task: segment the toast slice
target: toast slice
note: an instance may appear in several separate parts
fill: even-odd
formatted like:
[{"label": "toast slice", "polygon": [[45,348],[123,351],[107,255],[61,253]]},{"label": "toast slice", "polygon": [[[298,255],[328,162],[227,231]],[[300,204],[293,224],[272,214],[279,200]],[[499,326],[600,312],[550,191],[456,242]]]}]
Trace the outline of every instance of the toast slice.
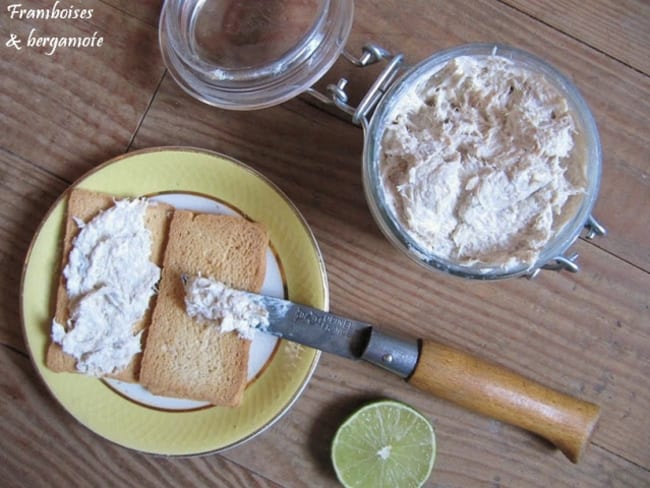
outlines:
[{"label": "toast slice", "polygon": [[141,384],[154,394],[205,401],[215,405],[236,406],[240,404],[247,381],[248,361],[250,342],[240,338],[236,332],[222,333],[216,327],[196,322],[186,313],[184,300],[185,292],[181,276],[200,274],[214,278],[234,288],[258,292],[261,288],[265,275],[268,234],[264,226],[239,217],[211,214],[201,214],[176,210],[170,225],[168,244],[165,252],[162,277],[144,352],[140,377]]},{"label": "toast slice", "polygon": [[[65,280],[62,272],[68,261],[68,257],[73,245],[73,241],[80,231],[74,217],[87,222],[101,212],[113,206],[116,197],[108,194],[79,189],[73,189],[70,193],[67,204],[67,211],[59,282],[57,287],[55,311],[54,319],[61,324],[65,324],[69,316],[69,299],[66,291]],[[146,208],[145,225],[150,230],[152,238],[152,249],[151,260],[160,267],[163,259],[169,225],[173,211],[173,207],[162,203],[157,203]],[[46,354],[46,365],[55,372],[76,372],[75,359],[63,351],[60,345],[50,341]],[[130,364],[123,370],[107,376],[127,382],[137,382],[141,357],[141,353],[134,356]],[[142,320],[135,324],[133,330],[134,334],[146,328],[150,321],[155,295],[150,305]],[[146,332],[141,336],[144,342]]]}]

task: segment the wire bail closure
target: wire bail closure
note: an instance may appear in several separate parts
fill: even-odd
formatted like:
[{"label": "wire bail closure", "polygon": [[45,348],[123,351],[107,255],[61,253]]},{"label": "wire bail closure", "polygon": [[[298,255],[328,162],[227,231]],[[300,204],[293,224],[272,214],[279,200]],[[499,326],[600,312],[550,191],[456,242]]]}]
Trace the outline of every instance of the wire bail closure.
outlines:
[{"label": "wire bail closure", "polygon": [[352,106],[348,104],[349,97],[346,91],[348,79],[342,78],[335,84],[329,84],[326,88],[326,95],[311,87],[306,91],[323,103],[332,104],[352,117],[352,122],[356,125],[361,125],[366,130],[368,123],[367,116],[372,110],[395,78],[403,63],[404,57],[402,53],[394,54],[375,44],[367,44],[362,49],[362,55],[358,58],[345,49],[342,54],[345,59],[353,65],[362,68],[383,61],[387,61],[387,65],[372,84],[357,107]]},{"label": "wire bail closure", "polygon": [[[526,276],[530,279],[535,278],[542,269],[546,270],[561,271],[565,270],[575,274],[581,270],[578,264],[577,265],[578,254],[574,253],[568,256],[560,255],[555,257],[549,262],[534,270]],[[597,221],[591,214],[590,214],[584,226],[586,233],[584,238],[588,240],[592,240],[596,237],[606,235],[607,232],[604,226]]]}]

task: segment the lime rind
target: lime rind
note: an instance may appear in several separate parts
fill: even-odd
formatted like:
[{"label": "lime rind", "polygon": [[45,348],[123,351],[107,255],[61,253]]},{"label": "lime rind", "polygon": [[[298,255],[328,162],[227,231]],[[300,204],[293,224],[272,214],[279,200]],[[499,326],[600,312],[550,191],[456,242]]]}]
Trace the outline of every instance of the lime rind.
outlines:
[{"label": "lime rind", "polygon": [[382,400],[365,405],[348,417],[337,431],[332,443],[332,459],[337,477],[343,486],[349,488],[419,487],[423,485],[430,476],[434,463],[436,451],[435,433],[429,420],[412,407],[394,400]]}]

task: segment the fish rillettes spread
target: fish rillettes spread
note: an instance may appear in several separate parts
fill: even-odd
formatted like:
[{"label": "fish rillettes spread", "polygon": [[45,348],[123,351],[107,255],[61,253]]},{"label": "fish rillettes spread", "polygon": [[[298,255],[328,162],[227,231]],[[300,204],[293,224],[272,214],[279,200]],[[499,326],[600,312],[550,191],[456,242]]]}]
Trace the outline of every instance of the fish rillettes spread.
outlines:
[{"label": "fish rillettes spread", "polygon": [[145,227],[145,214],[149,201],[145,199],[117,200],[114,205],[87,222],[75,219],[81,231],[74,240],[67,264],[63,271],[66,281],[66,291],[71,303],[69,318],[64,325],[53,320],[51,334],[53,342],[60,345],[65,353],[75,358],[77,371],[94,376],[101,376],[123,370],[136,354],[141,352],[141,333],[134,333],[133,326],[144,316],[160,276],[160,268],[150,260],[152,243],[151,232]]},{"label": "fish rillettes spread", "polygon": [[544,75],[501,56],[461,56],[451,61],[413,89],[403,94],[391,113],[382,139],[381,178],[388,208],[422,252],[466,266],[476,265],[490,269],[509,270],[520,267],[533,268],[543,249],[570,218],[586,187],[584,151],[579,146],[579,132],[565,96]]},{"label": "fish rillettes spread", "polygon": [[198,276],[184,277],[185,299],[186,310],[189,316],[207,324],[217,325],[222,333],[236,331],[241,338],[247,340],[253,340],[256,328],[263,328],[268,325],[269,314],[264,305],[251,299],[248,293],[233,289],[218,281],[205,276]]}]

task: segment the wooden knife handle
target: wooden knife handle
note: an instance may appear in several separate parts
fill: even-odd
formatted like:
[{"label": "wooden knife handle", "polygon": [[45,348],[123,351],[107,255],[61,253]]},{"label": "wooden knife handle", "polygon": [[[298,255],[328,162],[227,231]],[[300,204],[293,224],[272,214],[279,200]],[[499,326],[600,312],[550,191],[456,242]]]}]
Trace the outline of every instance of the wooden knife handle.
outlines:
[{"label": "wooden knife handle", "polygon": [[577,463],[598,421],[600,409],[597,405],[583,401],[546,387],[498,365],[477,358],[456,349],[425,339],[421,344],[420,355],[414,373],[406,380],[413,386],[481,414],[528,430],[546,439],[559,448],[572,462]]}]

